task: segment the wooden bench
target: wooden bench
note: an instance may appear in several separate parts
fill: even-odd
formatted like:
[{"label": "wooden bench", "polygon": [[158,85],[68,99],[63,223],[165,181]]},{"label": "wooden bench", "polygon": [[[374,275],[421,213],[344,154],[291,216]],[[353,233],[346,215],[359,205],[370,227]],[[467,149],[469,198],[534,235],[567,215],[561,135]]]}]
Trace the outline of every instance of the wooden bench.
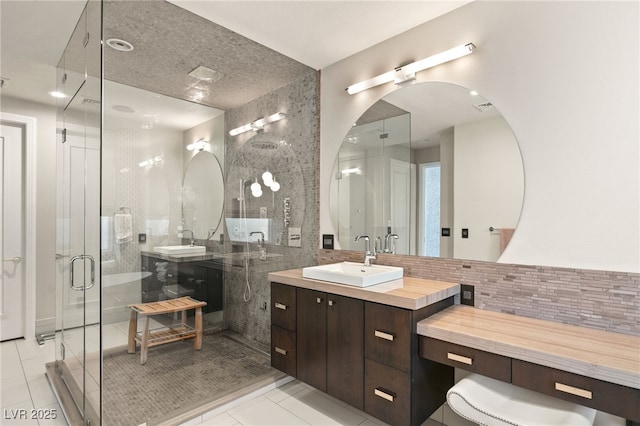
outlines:
[{"label": "wooden bench", "polygon": [[[206,302],[195,300],[188,296],[179,298],[156,302],[134,304],[128,306],[131,310],[128,339],[128,353],[136,353],[136,343],[140,343],[141,351],[141,364],[146,364],[148,348],[159,345],[191,338],[195,338],[194,349],[200,351],[202,344],[202,307],[207,305]],[[149,331],[149,318],[154,315],[176,313],[181,312],[181,323],[154,331]],[[187,312],[191,309],[195,309],[195,323],[193,328],[186,323]],[[145,321],[143,331],[137,332],[137,322],[139,314],[143,316]]]}]

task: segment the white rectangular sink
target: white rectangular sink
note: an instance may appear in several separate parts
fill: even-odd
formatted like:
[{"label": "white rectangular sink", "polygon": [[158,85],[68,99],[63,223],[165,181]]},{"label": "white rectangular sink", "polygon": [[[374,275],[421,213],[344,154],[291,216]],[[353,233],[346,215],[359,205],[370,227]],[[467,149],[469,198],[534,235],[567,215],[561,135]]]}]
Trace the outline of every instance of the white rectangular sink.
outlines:
[{"label": "white rectangular sink", "polygon": [[313,279],[361,287],[366,287],[403,278],[403,268],[390,266],[376,265],[365,266],[364,264],[351,262],[343,262],[337,263],[303,268],[303,277]]},{"label": "white rectangular sink", "polygon": [[154,247],[154,251],[158,253],[169,255],[180,255],[189,254],[193,255],[206,253],[206,247],[204,246],[176,245],[178,246],[164,246]]}]

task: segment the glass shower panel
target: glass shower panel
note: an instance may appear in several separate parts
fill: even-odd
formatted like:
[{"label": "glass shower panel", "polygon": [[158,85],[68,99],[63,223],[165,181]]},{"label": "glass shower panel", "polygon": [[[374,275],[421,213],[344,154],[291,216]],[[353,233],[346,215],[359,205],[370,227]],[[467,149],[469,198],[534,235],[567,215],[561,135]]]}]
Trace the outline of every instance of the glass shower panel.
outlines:
[{"label": "glass shower panel", "polygon": [[[362,123],[353,126],[343,141],[334,168],[330,203],[332,211],[331,216],[337,218],[337,237],[341,249],[364,250],[364,242],[354,242],[355,237],[361,235],[369,235],[371,250],[376,243],[378,250],[406,254],[410,252],[412,243],[409,231],[415,217],[412,213],[410,202],[415,202],[415,198],[412,194],[412,175],[410,139],[410,113],[394,116]],[[396,234],[397,238],[392,239],[391,234]]]},{"label": "glass shower panel", "polygon": [[[86,6],[58,66],[59,90],[69,97],[59,104],[58,117],[59,135],[57,150],[57,163],[59,183],[57,217],[57,289],[58,307],[56,315],[56,322],[61,331],[57,335],[56,370],[70,394],[84,424],[100,424],[101,414],[100,290],[100,266],[96,262],[100,254],[99,237],[100,195],[101,92],[101,1],[89,1]],[[73,407],[65,407],[66,412]]]},{"label": "glass shower panel", "polygon": [[382,251],[404,254],[414,254],[415,240],[412,236],[411,228],[415,226],[415,215],[416,197],[413,192],[415,187],[415,167],[411,162],[411,114],[407,113],[382,120],[383,124],[382,152],[381,156],[382,182],[381,219],[376,234],[382,237],[381,246]]}]

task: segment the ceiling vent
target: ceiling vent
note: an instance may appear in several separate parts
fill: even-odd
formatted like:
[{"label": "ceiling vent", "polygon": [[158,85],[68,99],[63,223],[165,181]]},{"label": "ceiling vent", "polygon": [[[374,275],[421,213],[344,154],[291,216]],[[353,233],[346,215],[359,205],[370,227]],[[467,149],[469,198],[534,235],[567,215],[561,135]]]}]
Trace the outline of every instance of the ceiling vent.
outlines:
[{"label": "ceiling vent", "polygon": [[225,75],[220,72],[204,66],[200,65],[189,73],[188,75],[199,80],[203,80],[208,82],[213,83],[221,79]]},{"label": "ceiling vent", "polygon": [[94,106],[98,106],[100,105],[100,101],[94,99],[88,98],[84,98],[82,102],[83,105]]},{"label": "ceiling vent", "polygon": [[485,112],[489,110],[493,107],[492,103],[488,102],[484,102],[486,103],[482,103],[473,105],[473,107],[480,111],[481,112]]}]

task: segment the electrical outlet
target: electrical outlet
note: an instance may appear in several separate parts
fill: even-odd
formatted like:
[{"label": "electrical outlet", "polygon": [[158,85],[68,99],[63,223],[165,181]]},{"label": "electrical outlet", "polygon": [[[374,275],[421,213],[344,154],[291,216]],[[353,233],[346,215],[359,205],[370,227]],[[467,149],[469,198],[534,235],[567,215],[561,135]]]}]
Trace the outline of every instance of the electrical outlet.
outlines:
[{"label": "electrical outlet", "polygon": [[267,309],[267,302],[265,301],[261,303],[261,309],[266,311]]},{"label": "electrical outlet", "polygon": [[475,304],[474,290],[474,286],[472,285],[465,284],[461,284],[460,303],[464,305],[474,306]]},{"label": "electrical outlet", "polygon": [[463,228],[461,233],[461,237],[464,238],[469,238],[469,232],[468,228]]}]

